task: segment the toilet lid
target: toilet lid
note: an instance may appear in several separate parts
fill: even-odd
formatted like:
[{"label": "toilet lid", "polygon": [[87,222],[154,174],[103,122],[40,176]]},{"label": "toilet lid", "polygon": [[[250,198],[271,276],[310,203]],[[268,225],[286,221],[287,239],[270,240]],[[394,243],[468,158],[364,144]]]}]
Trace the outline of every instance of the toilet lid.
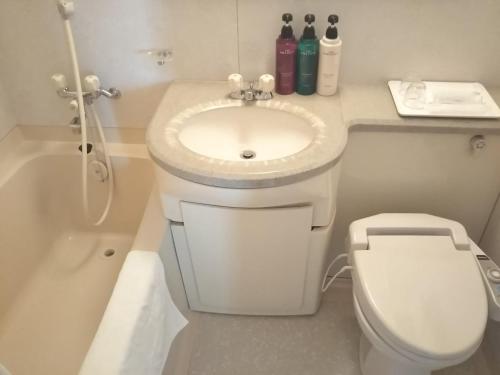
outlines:
[{"label": "toilet lid", "polygon": [[355,292],[365,315],[370,324],[381,337],[392,346],[419,356],[436,359],[452,359],[471,354],[481,342],[487,319],[487,299],[481,277],[472,253],[466,250],[457,250],[450,236],[396,236],[369,236],[369,250],[357,250],[352,253],[352,262],[354,269],[354,282]]}]

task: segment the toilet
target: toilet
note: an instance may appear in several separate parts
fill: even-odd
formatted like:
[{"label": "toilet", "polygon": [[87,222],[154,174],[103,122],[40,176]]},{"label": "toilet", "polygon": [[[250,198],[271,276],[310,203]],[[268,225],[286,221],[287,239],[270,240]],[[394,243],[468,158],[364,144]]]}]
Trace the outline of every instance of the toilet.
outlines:
[{"label": "toilet", "polygon": [[428,375],[433,371],[463,362],[475,352],[482,340],[488,317],[488,301],[483,281],[472,250],[476,245],[469,239],[463,226],[458,222],[424,214],[380,214],[351,223],[347,240],[349,251],[349,260],[352,267],[354,307],[356,317],[362,330],[360,342],[360,364],[363,375]]}]

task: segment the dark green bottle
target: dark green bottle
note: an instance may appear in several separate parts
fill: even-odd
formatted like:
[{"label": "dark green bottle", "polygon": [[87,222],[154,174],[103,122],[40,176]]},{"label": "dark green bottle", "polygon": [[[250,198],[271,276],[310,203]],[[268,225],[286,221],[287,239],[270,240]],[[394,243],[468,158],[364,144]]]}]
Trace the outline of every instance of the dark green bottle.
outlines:
[{"label": "dark green bottle", "polygon": [[305,19],[307,24],[305,28],[302,36],[298,45],[297,54],[297,68],[296,91],[298,94],[305,95],[311,95],[315,93],[316,89],[317,74],[319,51],[319,42],[316,36],[314,27],[312,24],[315,20],[315,16],[312,14],[306,14]]}]

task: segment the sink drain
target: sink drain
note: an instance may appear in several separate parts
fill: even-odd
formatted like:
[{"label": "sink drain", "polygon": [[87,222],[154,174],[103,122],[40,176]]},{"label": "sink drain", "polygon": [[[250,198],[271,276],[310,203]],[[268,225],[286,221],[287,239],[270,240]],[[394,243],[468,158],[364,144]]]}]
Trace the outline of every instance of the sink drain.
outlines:
[{"label": "sink drain", "polygon": [[250,159],[254,159],[256,156],[256,155],[255,151],[251,150],[245,150],[241,152],[240,156],[241,158],[246,160]]}]

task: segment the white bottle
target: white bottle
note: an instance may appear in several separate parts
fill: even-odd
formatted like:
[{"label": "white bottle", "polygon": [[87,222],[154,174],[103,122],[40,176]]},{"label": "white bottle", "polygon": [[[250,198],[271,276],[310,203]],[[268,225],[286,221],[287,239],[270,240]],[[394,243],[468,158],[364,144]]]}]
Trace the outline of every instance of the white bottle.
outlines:
[{"label": "white bottle", "polygon": [[334,95],[337,91],[338,85],[342,40],[338,37],[338,32],[335,24],[338,23],[339,19],[337,15],[330,15],[328,18],[329,25],[324,36],[320,42],[317,87],[316,91],[319,95],[328,96]]}]

